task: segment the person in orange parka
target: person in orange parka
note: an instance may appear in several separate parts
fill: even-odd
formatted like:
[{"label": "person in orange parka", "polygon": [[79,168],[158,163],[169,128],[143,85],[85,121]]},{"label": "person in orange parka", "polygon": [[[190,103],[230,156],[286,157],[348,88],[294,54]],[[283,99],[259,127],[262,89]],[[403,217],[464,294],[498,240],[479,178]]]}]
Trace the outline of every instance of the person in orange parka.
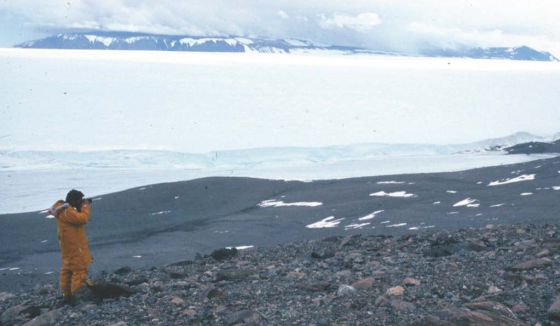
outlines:
[{"label": "person in orange parka", "polygon": [[90,214],[90,201],[83,199],[84,194],[77,190],[71,190],[66,197],[66,201],[58,200],[49,211],[56,217],[58,238],[61,252],[62,263],[60,275],[60,285],[65,303],[74,303],[76,292],[86,284],[89,264],[90,265],[93,260],[89,250],[88,241],[85,230],[85,226],[88,222]]}]

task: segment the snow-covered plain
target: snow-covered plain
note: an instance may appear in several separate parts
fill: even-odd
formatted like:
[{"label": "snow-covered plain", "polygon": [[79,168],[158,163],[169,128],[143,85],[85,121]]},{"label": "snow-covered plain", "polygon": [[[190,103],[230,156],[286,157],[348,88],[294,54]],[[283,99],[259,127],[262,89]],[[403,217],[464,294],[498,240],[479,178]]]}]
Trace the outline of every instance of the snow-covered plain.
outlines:
[{"label": "snow-covered plain", "polygon": [[131,51],[0,49],[0,105],[3,125],[0,134],[0,149],[62,150],[137,149],[164,149],[193,153],[232,149],[287,146],[328,146],[336,144],[373,143],[423,143],[442,144],[463,143],[525,131],[545,135],[557,133],[560,111],[552,103],[560,103],[560,63],[462,59],[372,56],[252,54],[244,53],[203,53]]},{"label": "snow-covered plain", "polygon": [[517,134],[509,138],[472,143],[477,140],[504,136],[522,130],[548,136],[559,130],[560,112],[552,103],[560,103],[560,64],[490,60],[409,58],[374,56],[342,56],[104,51],[0,49],[0,185],[0,214],[44,209],[72,188],[77,188],[92,196],[153,183],[177,181],[210,176],[245,176],[278,179],[308,180],[423,172],[452,171],[484,166],[515,163],[546,157],[478,152],[486,147],[540,139],[526,134]]}]

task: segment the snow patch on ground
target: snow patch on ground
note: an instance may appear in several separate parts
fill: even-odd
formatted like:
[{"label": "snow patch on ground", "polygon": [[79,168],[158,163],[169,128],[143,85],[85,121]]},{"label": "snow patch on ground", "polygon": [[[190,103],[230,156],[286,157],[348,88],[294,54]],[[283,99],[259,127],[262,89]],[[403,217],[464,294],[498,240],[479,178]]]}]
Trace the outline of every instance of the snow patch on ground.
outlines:
[{"label": "snow patch on ground", "polygon": [[259,207],[287,207],[291,206],[306,207],[312,207],[321,206],[323,202],[297,202],[287,203],[283,201],[277,201],[272,199],[270,200],[266,200],[258,204]]},{"label": "snow patch on ground", "polygon": [[385,226],[388,228],[401,227],[408,225],[407,224],[407,223],[396,223],[398,224],[393,224]]},{"label": "snow patch on ground", "polygon": [[162,211],[151,213],[150,215],[154,216],[157,215],[162,215],[171,213],[171,211],[169,210],[165,210],[167,211]]},{"label": "snow patch on ground", "polygon": [[396,197],[407,198],[414,197],[417,196],[411,193],[407,193],[406,191],[399,191],[395,192],[387,193],[384,191],[378,191],[380,192],[371,193],[370,196],[383,197]]},{"label": "snow patch on ground", "polygon": [[453,194],[457,193],[457,191],[453,190],[448,190],[445,192]]},{"label": "snow patch on ground", "polygon": [[365,216],[358,218],[359,221],[363,221],[372,219],[376,217],[376,215],[380,214],[381,213],[385,211],[383,210],[377,210],[379,211],[375,211]]},{"label": "snow patch on ground", "polygon": [[433,202],[433,205],[437,205],[441,204],[441,201],[437,201]]},{"label": "snow patch on ground", "polygon": [[534,194],[531,192],[523,192],[525,193],[521,193],[520,196],[529,196]]},{"label": "snow patch on ground", "polygon": [[505,203],[502,203],[498,204],[490,205],[490,207],[500,207],[505,205]]},{"label": "snow patch on ground", "polygon": [[352,229],[361,229],[361,228],[370,224],[371,223],[368,222],[364,223],[360,223],[350,224],[345,226],[345,230]]},{"label": "snow patch on ground", "polygon": [[553,186],[552,189],[555,190],[560,190],[560,186]]},{"label": "snow patch on ground", "polygon": [[469,207],[479,207],[480,204],[479,204],[477,199],[466,198],[466,199],[460,201],[454,204],[453,207],[460,207],[464,206]]},{"label": "snow patch on ground", "polygon": [[376,183],[379,184],[403,184],[407,182],[402,181],[380,181]]},{"label": "snow patch on ground", "polygon": [[132,258],[142,258],[142,256],[140,255],[136,255],[132,256]]},{"label": "snow patch on ground", "polygon": [[535,179],[535,174],[524,174],[526,175],[521,175],[517,177],[509,179],[493,181],[488,184],[488,186],[495,186],[513,183],[525,181],[530,181]]},{"label": "snow patch on ground", "polygon": [[336,219],[335,216],[331,216],[311,224],[306,225],[306,228],[330,228],[335,227],[345,218]]},{"label": "snow patch on ground", "polygon": [[224,248],[228,249],[232,249],[234,248],[238,250],[244,250],[252,248],[254,248],[254,245],[245,245],[245,246],[227,247]]},{"label": "snow patch on ground", "polygon": [[56,218],[55,217],[55,216],[51,214],[50,214],[46,216],[45,217],[45,218],[50,219]]}]

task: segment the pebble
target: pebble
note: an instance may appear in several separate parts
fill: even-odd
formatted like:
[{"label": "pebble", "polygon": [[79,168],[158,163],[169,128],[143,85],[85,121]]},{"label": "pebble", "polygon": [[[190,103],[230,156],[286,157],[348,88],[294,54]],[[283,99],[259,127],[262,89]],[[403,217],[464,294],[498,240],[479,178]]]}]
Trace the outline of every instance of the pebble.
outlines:
[{"label": "pebble", "polygon": [[402,286],[397,286],[389,288],[386,292],[386,295],[391,296],[401,296],[404,294],[405,290]]},{"label": "pebble", "polygon": [[369,278],[362,279],[353,283],[352,282],[352,287],[354,287],[356,289],[362,289],[360,290],[372,288],[373,285],[375,281],[376,280],[372,277],[367,277]]},{"label": "pebble", "polygon": [[403,285],[408,286],[419,286],[421,283],[421,281],[417,279],[410,277],[406,277],[403,281]]},{"label": "pebble", "polygon": [[341,285],[340,285],[337,291],[337,296],[352,296],[356,294],[357,290],[352,286],[343,284]]}]

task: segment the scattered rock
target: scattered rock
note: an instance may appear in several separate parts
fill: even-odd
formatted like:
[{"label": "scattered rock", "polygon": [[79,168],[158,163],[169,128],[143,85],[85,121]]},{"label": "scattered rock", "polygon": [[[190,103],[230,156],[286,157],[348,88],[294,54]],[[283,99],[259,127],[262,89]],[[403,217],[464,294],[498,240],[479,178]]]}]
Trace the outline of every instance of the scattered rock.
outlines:
[{"label": "scattered rock", "polygon": [[553,304],[550,307],[547,312],[547,315],[550,320],[559,321],[560,321],[560,298],[557,298]]},{"label": "scattered rock", "polygon": [[349,285],[341,284],[343,285],[340,285],[337,291],[337,296],[352,296],[356,294],[357,292],[357,290],[353,287]]},{"label": "scattered rock", "polygon": [[362,279],[357,281],[353,283],[352,284],[351,286],[356,289],[360,289],[360,290],[372,288],[373,285],[375,281],[376,280],[372,277],[367,277],[369,278]]},{"label": "scattered rock", "polygon": [[523,324],[510,309],[500,303],[489,301],[484,301],[480,302],[475,302],[464,304],[465,308],[456,309],[452,310],[452,322],[460,325],[495,326],[523,325]]},{"label": "scattered rock", "polygon": [[128,274],[128,273],[132,272],[132,268],[128,266],[124,266],[114,271],[115,274],[120,275]]},{"label": "scattered rock", "polygon": [[[560,233],[557,225],[506,226],[497,225],[491,229],[471,228],[450,232],[435,230],[420,231],[397,238],[368,235],[333,239],[328,241],[314,240],[295,242],[252,251],[223,260],[201,255],[194,261],[141,270],[129,269],[102,274],[93,289],[97,291],[98,298],[87,288],[93,300],[80,301],[75,307],[63,306],[60,314],[50,312],[60,304],[60,291],[56,286],[35,284],[28,291],[19,293],[0,293],[0,325],[22,325],[29,322],[59,325],[89,324],[118,326],[155,324],[164,325],[186,324],[203,325],[251,324],[256,325],[439,325],[538,325],[555,325],[560,319],[560,303],[553,302],[560,287]],[[451,256],[435,258],[425,255],[427,249],[436,246],[450,248]]]},{"label": "scattered rock", "polygon": [[537,253],[536,256],[537,257],[541,258],[542,257],[549,256],[551,254],[549,249],[543,249],[543,250]]},{"label": "scattered rock", "polygon": [[127,323],[123,321],[121,321],[107,325],[110,326],[127,326]]},{"label": "scattered rock", "polygon": [[185,309],[182,313],[183,316],[194,317],[196,314],[197,313],[196,310],[192,309]]},{"label": "scattered rock", "polygon": [[15,297],[15,295],[11,293],[5,292],[0,292],[0,302],[3,301],[10,299]]},{"label": "scattered rock", "polygon": [[221,261],[233,258],[237,256],[239,251],[235,248],[229,248],[231,249],[225,248],[221,248],[223,249],[218,249],[213,251],[210,256],[216,260]]},{"label": "scattered rock", "polygon": [[498,287],[494,285],[490,285],[492,286],[489,286],[488,291],[489,294],[495,294],[501,292],[503,292],[501,291],[503,290]]},{"label": "scattered rock", "polygon": [[90,285],[88,287],[91,292],[96,298],[101,299],[107,299],[123,297],[127,297],[133,294],[134,292],[132,289],[125,285],[101,281],[95,281]]},{"label": "scattered rock", "polygon": [[14,322],[17,318],[20,315],[25,313],[25,311],[29,311],[33,307],[31,305],[27,304],[20,304],[9,308],[4,311],[0,316],[0,323],[1,325],[10,324]]},{"label": "scattered rock", "polygon": [[262,318],[259,314],[250,310],[243,310],[236,312],[232,313],[224,318],[227,324],[229,325],[233,325],[241,323],[250,324],[256,324],[260,322]]},{"label": "scattered rock", "polygon": [[310,282],[308,283],[296,283],[294,286],[297,288],[308,291],[313,292],[321,292],[329,290],[331,286],[331,284],[327,282]]},{"label": "scattered rock", "polygon": [[218,281],[238,281],[245,280],[254,273],[250,270],[244,269],[226,269],[218,272],[216,274],[215,280]]},{"label": "scattered rock", "polygon": [[172,296],[170,300],[171,303],[178,306],[186,304],[185,303],[185,301],[181,298],[176,296]]},{"label": "scattered rock", "polygon": [[405,290],[402,286],[397,286],[389,288],[386,292],[386,295],[391,296],[401,296],[404,294]]},{"label": "scattered rock", "polygon": [[393,309],[394,309],[401,312],[411,312],[415,310],[416,308],[414,304],[410,302],[399,300],[391,300],[390,304]]},{"label": "scattered rock", "polygon": [[30,321],[24,324],[24,326],[48,326],[56,324],[58,322],[62,315],[61,309],[57,309],[45,313],[40,315],[36,317]]},{"label": "scattered rock", "polygon": [[226,296],[226,294],[222,291],[218,289],[212,288],[214,289],[210,289],[206,295],[207,298],[211,300],[216,299],[224,299]]},{"label": "scattered rock", "polygon": [[537,268],[541,268],[546,267],[552,265],[552,261],[548,258],[544,257],[545,258],[539,258],[533,259],[516,264],[508,268],[509,270],[518,271],[528,270]]},{"label": "scattered rock", "polygon": [[403,285],[408,286],[419,286],[421,283],[421,281],[417,279],[410,277],[406,277],[403,281]]}]

